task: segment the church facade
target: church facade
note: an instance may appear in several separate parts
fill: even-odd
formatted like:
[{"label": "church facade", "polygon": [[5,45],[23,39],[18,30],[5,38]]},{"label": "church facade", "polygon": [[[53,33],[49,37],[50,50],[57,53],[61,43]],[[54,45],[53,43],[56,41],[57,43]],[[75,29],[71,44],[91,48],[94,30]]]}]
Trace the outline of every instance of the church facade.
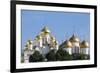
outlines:
[{"label": "church facade", "polygon": [[75,34],[73,34],[71,38],[63,42],[61,43],[63,44],[58,45],[58,42],[54,36],[53,36],[48,28],[48,27],[45,26],[41,31],[36,37],[32,42],[32,40],[28,40],[25,45],[24,52],[24,63],[28,63],[29,61],[30,54],[31,56],[35,51],[39,51],[41,54],[45,56],[49,51],[54,49],[56,52],[59,48],[64,50],[70,54],[70,55],[75,54],[80,54],[78,53],[87,54],[88,56],[89,52],[89,43],[86,41],[85,40],[81,42],[78,37],[77,38]]}]

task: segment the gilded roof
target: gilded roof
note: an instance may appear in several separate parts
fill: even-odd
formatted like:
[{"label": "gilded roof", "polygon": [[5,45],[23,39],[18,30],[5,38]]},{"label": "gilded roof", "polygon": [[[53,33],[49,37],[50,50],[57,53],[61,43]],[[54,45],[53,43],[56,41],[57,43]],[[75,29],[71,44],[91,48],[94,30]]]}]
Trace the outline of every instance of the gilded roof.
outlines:
[{"label": "gilded roof", "polygon": [[89,48],[89,43],[88,42],[84,40],[83,42],[82,40],[82,43],[80,45],[81,48]]},{"label": "gilded roof", "polygon": [[46,25],[41,31],[46,33],[50,33],[50,31]]},{"label": "gilded roof", "polygon": [[27,44],[32,44],[32,42],[33,41],[29,40],[28,39]]},{"label": "gilded roof", "polygon": [[78,37],[74,36],[76,35],[74,33],[71,38],[68,40],[71,42],[79,42],[80,41]]},{"label": "gilded roof", "polygon": [[36,38],[36,40],[38,40],[42,39],[42,36],[41,35],[37,35]]},{"label": "gilded roof", "polygon": [[72,43],[70,41],[66,41],[64,44],[65,48],[72,48]]}]

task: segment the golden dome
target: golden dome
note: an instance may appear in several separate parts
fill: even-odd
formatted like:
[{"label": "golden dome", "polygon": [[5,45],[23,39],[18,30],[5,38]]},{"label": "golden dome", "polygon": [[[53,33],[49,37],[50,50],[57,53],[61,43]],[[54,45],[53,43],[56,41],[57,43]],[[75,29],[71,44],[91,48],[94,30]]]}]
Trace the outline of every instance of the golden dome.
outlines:
[{"label": "golden dome", "polygon": [[30,45],[34,43],[33,42],[32,40],[27,40],[26,44],[25,45],[25,49],[23,50],[28,50]]},{"label": "golden dome", "polygon": [[41,30],[40,34],[43,38],[44,36],[44,32],[42,31]]},{"label": "golden dome", "polygon": [[30,40],[27,41],[28,44],[31,44],[34,43]]},{"label": "golden dome", "polygon": [[26,45],[29,45],[29,42],[27,40]]},{"label": "golden dome", "polygon": [[54,43],[56,45],[59,43],[55,40]]},{"label": "golden dome", "polygon": [[52,36],[51,37],[51,38],[54,42],[56,39]]},{"label": "golden dome", "polygon": [[73,34],[71,38],[68,40],[71,42],[79,42],[80,41],[79,38],[78,38]]},{"label": "golden dome", "polygon": [[50,31],[46,25],[42,30],[42,32],[49,33],[50,33]]},{"label": "golden dome", "polygon": [[42,39],[41,35],[37,35],[39,36],[36,36],[37,41],[38,40]]},{"label": "golden dome", "polygon": [[65,45],[65,48],[72,48],[72,43],[70,41],[66,41],[64,45]]},{"label": "golden dome", "polygon": [[83,48],[89,48],[89,43],[88,42],[84,40],[81,44],[80,47]]}]

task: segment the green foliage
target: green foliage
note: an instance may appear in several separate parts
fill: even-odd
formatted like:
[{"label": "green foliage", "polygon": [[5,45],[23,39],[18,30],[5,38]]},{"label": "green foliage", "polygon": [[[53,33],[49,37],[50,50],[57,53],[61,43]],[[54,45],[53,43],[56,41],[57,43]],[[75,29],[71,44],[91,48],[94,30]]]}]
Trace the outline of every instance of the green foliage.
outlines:
[{"label": "green foliage", "polygon": [[[69,53],[62,49],[60,49],[57,51],[53,50],[49,51],[49,53],[45,55],[45,57],[41,54],[39,53],[41,52],[35,51],[34,54],[32,54],[29,58],[29,62],[38,62],[51,61],[62,61],[75,60],[84,60],[89,59],[89,55],[81,54],[76,54],[70,55]],[[47,59],[47,60],[46,61],[46,59]]]},{"label": "green foliage", "polygon": [[88,58],[88,56],[84,54],[79,54],[77,58],[79,60],[84,60]]},{"label": "green foliage", "polygon": [[41,52],[35,51],[29,58],[29,62],[43,62],[44,60],[44,58],[42,54],[39,53]]},{"label": "green foliage", "polygon": [[55,50],[51,50],[46,56],[47,60],[50,61],[56,61],[56,54]]},{"label": "green foliage", "polygon": [[69,53],[62,49],[59,49],[56,54],[56,59],[62,61],[67,60],[71,60],[72,58],[72,57]]},{"label": "green foliage", "polygon": [[46,56],[46,57],[48,60],[49,61],[60,61],[71,60],[72,58],[71,54],[70,56],[69,53],[62,49],[59,49],[56,53],[55,50],[51,50]]}]

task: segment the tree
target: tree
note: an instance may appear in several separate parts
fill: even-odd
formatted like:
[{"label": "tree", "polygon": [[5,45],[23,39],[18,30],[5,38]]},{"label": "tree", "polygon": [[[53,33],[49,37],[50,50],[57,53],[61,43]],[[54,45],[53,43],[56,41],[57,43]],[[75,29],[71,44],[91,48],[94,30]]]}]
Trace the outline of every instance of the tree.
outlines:
[{"label": "tree", "polygon": [[39,51],[35,51],[31,56],[30,54],[29,61],[30,62],[43,62],[44,60],[44,58],[42,54],[41,55]]},{"label": "tree", "polygon": [[69,53],[62,49],[59,49],[56,54],[56,59],[62,61],[67,60],[71,60],[72,58],[72,57]]},{"label": "tree", "polygon": [[46,57],[48,61],[56,61],[56,54],[55,50],[51,50],[47,55],[46,53]]},{"label": "tree", "polygon": [[83,60],[87,59],[88,56],[84,54],[79,54],[77,58],[79,60]]}]

